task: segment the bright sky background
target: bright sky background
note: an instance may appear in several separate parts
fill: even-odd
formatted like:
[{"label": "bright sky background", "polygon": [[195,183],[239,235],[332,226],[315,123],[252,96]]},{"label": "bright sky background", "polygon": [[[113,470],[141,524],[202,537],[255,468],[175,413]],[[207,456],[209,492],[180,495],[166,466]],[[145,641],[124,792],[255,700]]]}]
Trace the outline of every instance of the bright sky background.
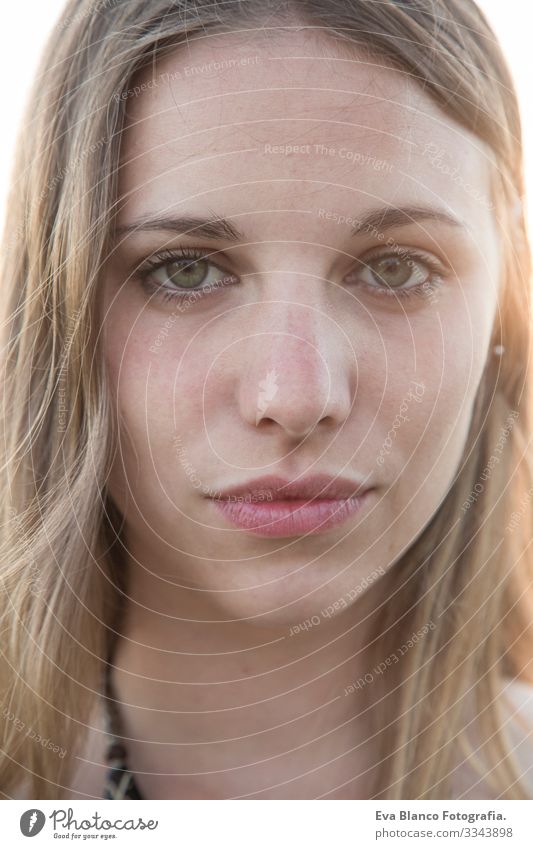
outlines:
[{"label": "bright sky background", "polygon": [[[0,137],[0,225],[3,224],[5,199],[17,129],[28,88],[34,75],[37,61],[48,33],[64,7],[64,0],[26,0],[20,3],[4,2],[0,12],[0,78],[7,82],[2,86],[4,115]],[[528,183],[530,219],[533,213],[533,100],[531,93],[533,78],[533,63],[531,33],[531,25],[533,21],[533,5],[527,0],[477,0],[488,16],[503,46],[516,82],[522,109]]]}]

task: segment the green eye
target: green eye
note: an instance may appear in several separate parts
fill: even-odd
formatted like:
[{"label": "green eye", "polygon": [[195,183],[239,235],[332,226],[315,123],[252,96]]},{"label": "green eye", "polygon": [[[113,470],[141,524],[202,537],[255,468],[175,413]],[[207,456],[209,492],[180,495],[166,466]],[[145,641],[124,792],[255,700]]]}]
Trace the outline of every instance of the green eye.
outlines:
[{"label": "green eye", "polygon": [[165,265],[161,269],[167,280],[178,288],[195,288],[204,282],[209,271],[210,263],[204,259],[183,262],[172,262]]},{"label": "green eye", "polygon": [[146,261],[145,265],[139,269],[139,277],[144,287],[151,292],[166,299],[174,297],[187,297],[196,292],[198,296],[214,292],[230,284],[238,281],[235,275],[228,274],[222,269],[213,263],[209,257],[199,253],[194,249],[184,249],[178,252],[173,251],[165,252]]},{"label": "green eye", "polygon": [[420,297],[434,301],[435,293],[443,286],[447,271],[440,261],[432,255],[419,250],[402,248],[400,255],[398,250],[375,253],[361,257],[356,268],[349,273],[347,281],[377,296],[388,296],[394,299]]},{"label": "green eye", "polygon": [[385,256],[368,262],[368,267],[377,282],[390,288],[402,287],[409,282],[413,284],[424,281],[428,276],[427,269],[425,274],[422,269],[424,264],[411,260],[407,260],[393,256]]}]

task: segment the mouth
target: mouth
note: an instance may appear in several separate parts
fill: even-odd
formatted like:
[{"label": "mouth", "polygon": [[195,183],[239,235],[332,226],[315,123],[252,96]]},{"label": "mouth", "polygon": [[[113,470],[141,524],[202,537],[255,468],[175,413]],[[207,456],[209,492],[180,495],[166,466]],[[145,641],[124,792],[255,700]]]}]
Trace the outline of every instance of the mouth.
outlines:
[{"label": "mouth", "polygon": [[316,475],[294,482],[276,477],[263,478],[233,487],[210,499],[216,508],[230,524],[258,536],[267,537],[291,537],[325,532],[342,524],[362,509],[367,502],[367,498],[373,488],[364,485],[363,481],[322,475]]}]

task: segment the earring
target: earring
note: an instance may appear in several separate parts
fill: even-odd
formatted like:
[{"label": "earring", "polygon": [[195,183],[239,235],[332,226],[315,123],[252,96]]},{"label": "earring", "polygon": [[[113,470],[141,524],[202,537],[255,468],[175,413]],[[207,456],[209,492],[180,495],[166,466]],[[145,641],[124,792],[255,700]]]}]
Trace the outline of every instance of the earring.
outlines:
[{"label": "earring", "polygon": [[504,353],[505,349],[504,345],[499,344],[494,346],[493,351],[495,356],[500,356]]}]

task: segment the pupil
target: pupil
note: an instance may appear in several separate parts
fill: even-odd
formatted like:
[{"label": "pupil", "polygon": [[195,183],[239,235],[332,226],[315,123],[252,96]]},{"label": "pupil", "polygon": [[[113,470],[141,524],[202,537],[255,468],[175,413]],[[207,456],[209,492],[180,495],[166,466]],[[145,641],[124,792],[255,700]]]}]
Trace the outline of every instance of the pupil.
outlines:
[{"label": "pupil", "polygon": [[192,288],[198,286],[205,279],[207,271],[208,263],[206,260],[198,260],[193,262],[187,262],[187,266],[181,266],[177,263],[173,263],[167,268],[177,268],[177,270],[167,276],[176,285],[181,287]]}]

